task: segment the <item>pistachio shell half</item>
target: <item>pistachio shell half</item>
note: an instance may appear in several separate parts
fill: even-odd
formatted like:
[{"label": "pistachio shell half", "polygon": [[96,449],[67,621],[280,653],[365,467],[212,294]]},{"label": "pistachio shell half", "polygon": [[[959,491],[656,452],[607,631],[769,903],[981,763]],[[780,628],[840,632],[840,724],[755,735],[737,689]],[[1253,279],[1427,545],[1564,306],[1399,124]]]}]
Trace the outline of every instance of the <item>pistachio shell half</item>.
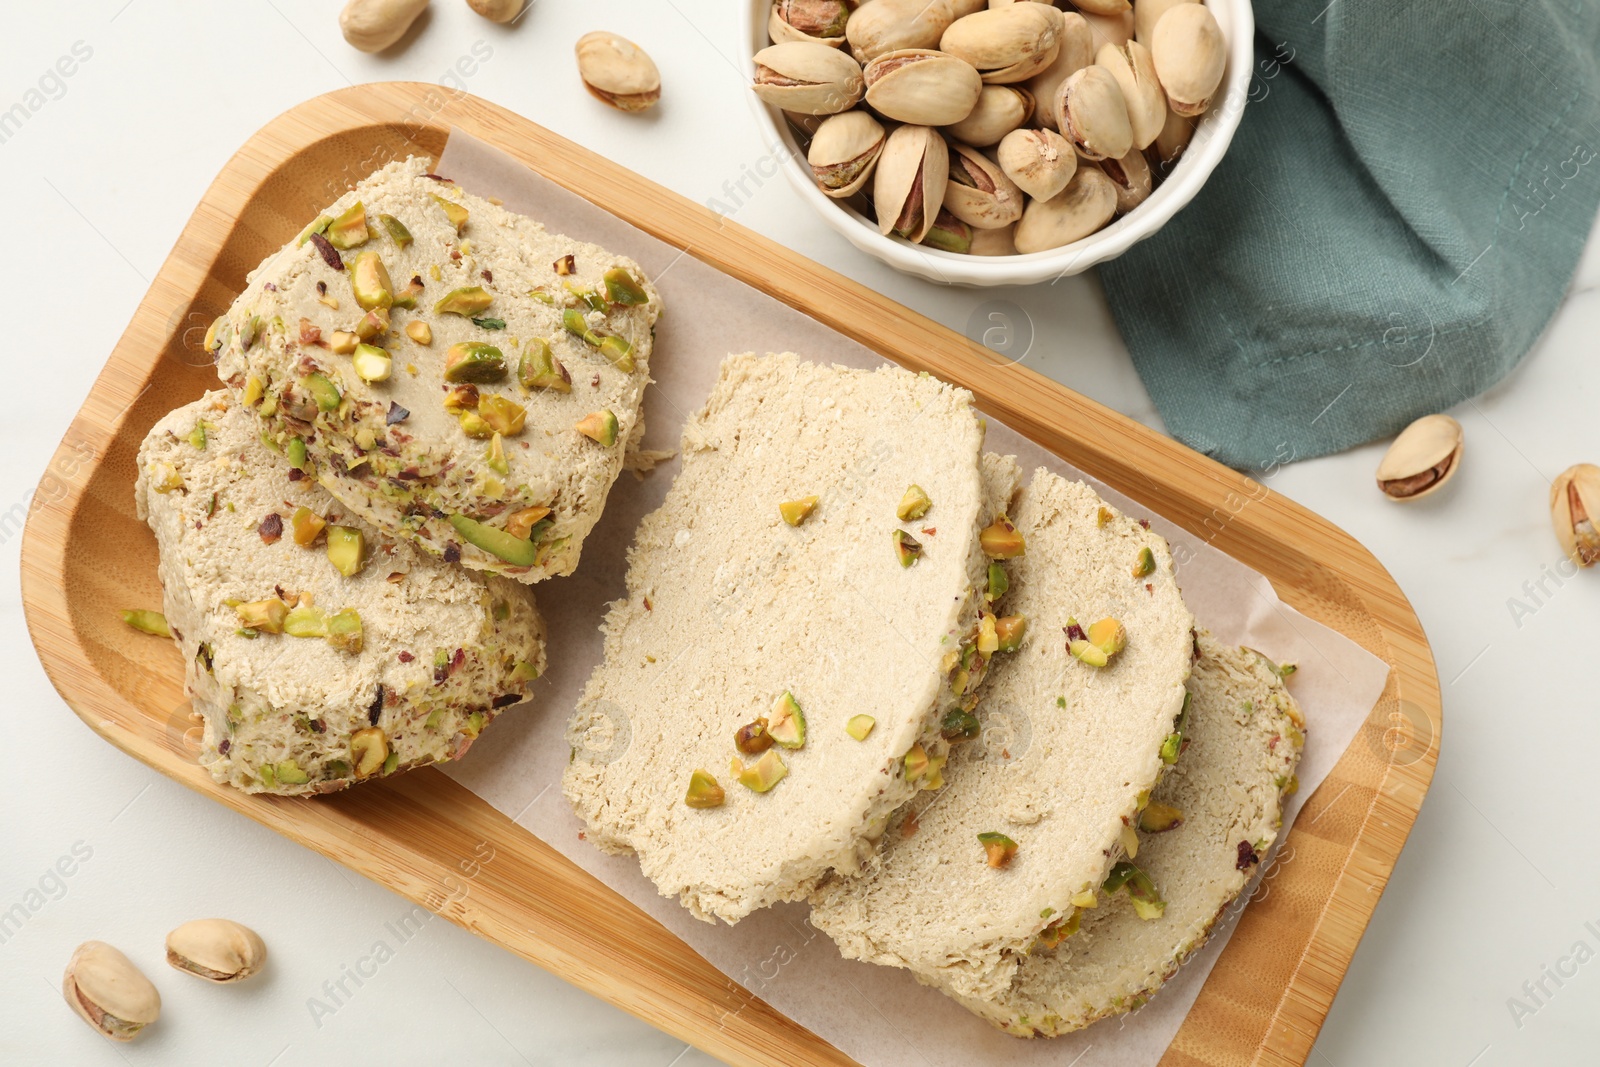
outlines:
[{"label": "pistachio shell half", "polygon": [[826,118],[818,128],[808,150],[807,159],[819,186],[826,195],[836,198],[849,197],[862,189],[877,163],[885,143],[886,134],[881,124],[864,110],[853,110]]},{"label": "pistachio shell half", "polygon": [[880,232],[885,235],[893,232],[919,244],[932,228],[948,182],[949,153],[938,131],[927,126],[905,125],[894,130],[887,139],[874,177],[874,200]]},{"label": "pistachio shell half", "polygon": [[1062,12],[1058,32],[1060,44],[1056,60],[1026,83],[1040,105],[1036,113],[1037,121],[1052,129],[1057,129],[1057,121],[1053,105],[1061,84],[1073,74],[1094,62],[1095,46],[1088,22],[1078,12]]},{"label": "pistachio shell half", "polygon": [[1093,166],[1080,166],[1064,191],[1048,201],[1030,201],[1016,230],[1015,243],[1018,251],[1023,254],[1062,247],[1102,229],[1113,218],[1116,208],[1116,194],[1114,185],[1104,172]]},{"label": "pistachio shell half", "polygon": [[1600,530],[1596,527],[1600,519],[1600,467],[1590,464],[1579,464],[1567,469],[1552,482],[1550,493],[1552,521],[1557,538],[1568,557],[1580,567],[1588,567],[1600,560]]},{"label": "pistachio shell half", "polygon": [[661,85],[659,71],[647,53],[634,43],[618,35],[603,31],[595,31],[586,34],[577,41],[575,50],[580,76],[591,95],[616,109],[629,112],[644,110],[654,105],[660,98]]},{"label": "pistachio shell half", "polygon": [[971,243],[967,250],[968,254],[978,256],[1010,256],[1018,253],[1014,242],[1015,224],[995,229],[981,229],[973,230]]},{"label": "pistachio shell half", "polygon": [[1123,157],[1133,148],[1133,134],[1122,92],[1114,76],[1104,67],[1093,64],[1072,75],[1060,87],[1054,106],[1059,131],[1086,159],[1097,160]]},{"label": "pistachio shell half", "polygon": [[1025,198],[1022,192],[1006,175],[1000,166],[975,149],[963,144],[951,143],[949,159],[949,178],[943,200],[944,207],[957,218],[976,228],[1000,228],[1020,220],[1025,204]]},{"label": "pistachio shell half", "polygon": [[1156,24],[1167,11],[1181,3],[1196,3],[1200,0],[1139,0],[1134,9],[1134,37],[1149,46]]},{"label": "pistachio shell half", "polygon": [[88,941],[79,946],[70,959],[63,976],[63,995],[75,1012],[104,1036],[119,1041],[129,1041],[145,1027],[158,1019],[161,1005],[159,994],[153,985],[123,953],[104,942]]},{"label": "pistachio shell half", "polygon": [[1435,492],[1453,476],[1458,466],[1463,444],[1463,431],[1459,423],[1447,414],[1423,416],[1405,428],[1387,451],[1376,472],[1377,485],[1388,497],[1398,500],[1416,500]]},{"label": "pistachio shell half", "polygon": [[1024,87],[1005,85],[983,85],[975,105],[964,119],[947,126],[946,133],[960,142],[978,147],[988,147],[996,144],[1009,133],[1022,127],[1032,119],[1036,108],[1035,96]]},{"label": "pistachio shell half", "polygon": [[979,99],[983,86],[978,71],[965,61],[940,51],[925,49],[905,49],[886,53],[868,63],[863,73],[866,102],[885,117],[914,125],[943,126],[958,122],[967,117]]},{"label": "pistachio shell half", "polygon": [[1049,200],[1061,192],[1072,178],[1078,166],[1078,156],[1070,143],[1053,130],[1019,129],[1007,135],[998,146],[997,160],[1004,173],[1023,191],[1037,200]]},{"label": "pistachio shell half", "polygon": [[1155,141],[1165,124],[1168,112],[1165,92],[1157,77],[1151,53],[1147,47],[1134,39],[1118,46],[1107,43],[1097,52],[1096,63],[1111,72],[1122,92],[1133,136],[1133,147],[1142,150]]},{"label": "pistachio shell half", "polygon": [[1090,29],[1094,49],[1097,50],[1108,42],[1119,46],[1132,37],[1134,32],[1134,16],[1132,10],[1118,15],[1104,15],[1083,11],[1082,14]]},{"label": "pistachio shell half", "polygon": [[1043,4],[1018,3],[1008,6],[980,11],[957,20],[944,33],[939,44],[942,50],[967,61],[980,71],[985,82],[1001,84],[1025,81],[1048,67],[1059,52],[1060,15]]},{"label": "pistachio shell half", "polygon": [[769,16],[768,28],[769,36],[775,44],[796,41],[821,43],[837,48],[845,43],[845,30],[852,8],[845,0],[775,0]]},{"label": "pistachio shell half", "polygon": [[1224,73],[1226,60],[1226,45],[1219,26],[1210,11],[1201,4],[1176,5],[1159,19],[1152,34],[1150,49],[1158,78],[1166,93],[1171,109],[1181,115],[1196,117],[1207,109]]},{"label": "pistachio shell half", "polygon": [[201,919],[183,924],[169,933],[166,940],[167,963],[177,969],[217,983],[227,983],[243,980],[259,972],[265,961],[267,952],[263,941],[254,931],[238,923],[223,919]]},{"label": "pistachio shell half", "polygon": [[1117,214],[1123,214],[1132,211],[1148,198],[1153,188],[1153,173],[1144,155],[1136,149],[1120,159],[1108,159],[1100,161],[1099,166],[1113,182],[1117,195]]},{"label": "pistachio shell half", "polygon": [[944,32],[957,18],[978,10],[984,6],[983,0],[883,0],[871,0],[853,12],[846,27],[846,36],[853,54],[862,65],[888,52],[905,49],[935,49]]},{"label": "pistachio shell half", "polygon": [[838,49],[814,42],[788,42],[770,46],[756,53],[753,91],[765,102],[788,111],[814,115],[828,115],[848,110],[861,99],[863,88],[861,68],[853,59]]}]

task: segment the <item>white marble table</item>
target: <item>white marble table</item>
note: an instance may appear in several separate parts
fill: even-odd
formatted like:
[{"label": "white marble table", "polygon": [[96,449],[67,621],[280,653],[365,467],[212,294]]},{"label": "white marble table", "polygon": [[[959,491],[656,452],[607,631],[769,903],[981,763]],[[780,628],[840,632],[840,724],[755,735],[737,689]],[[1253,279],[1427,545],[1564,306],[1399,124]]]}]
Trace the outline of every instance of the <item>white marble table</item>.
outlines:
[{"label": "white marble table", "polygon": [[[570,1063],[664,1067],[712,1060],[441,919],[427,920],[403,939],[389,931],[413,910],[399,897],[170,782],[102,742],[70,713],[43,675],[26,635],[17,583],[18,517],[55,445],[207,183],[247,135],[295,102],[351,82],[391,79],[444,81],[512,108],[700,202],[721,201],[739,221],[961,330],[986,300],[1011,301],[1031,320],[1038,339],[1028,360],[1037,369],[1146,423],[1159,423],[1113,327],[1094,277],[1004,293],[939,289],[881,268],[809,218],[782,179],[760,176],[761,145],[742,97],[734,0],[544,0],[511,31],[476,18],[457,0],[438,0],[423,32],[398,54],[375,59],[350,50],[338,35],[334,2],[264,0],[182,5],[158,0],[88,0],[74,4],[8,4],[0,48],[0,155],[10,184],[0,216],[8,411],[0,421],[0,668],[10,680],[1,722],[8,740],[0,796],[0,1062],[22,1064],[389,1062]],[[1462,473],[1438,498],[1406,508],[1382,500],[1371,484],[1380,446],[1285,468],[1270,483],[1361,538],[1400,580],[1432,638],[1444,687],[1446,735],[1433,789],[1311,1058],[1318,1065],[1580,1063],[1600,1058],[1600,851],[1591,844],[1600,574],[1561,578],[1545,505],[1548,480],[1571,462],[1600,459],[1600,363],[1591,356],[1600,319],[1600,254],[1593,243],[1566,304],[1536,351],[1506,383],[1455,411],[1469,438]],[[275,954],[270,971],[245,991],[162,977],[167,1017],[145,1039],[115,1049],[72,1018],[59,996],[60,969],[77,942],[95,936],[132,950],[152,974],[165,974],[159,938],[176,923],[210,913],[241,917],[265,933]],[[666,99],[656,115],[629,119],[591,104],[574,77],[571,43],[592,28],[613,28],[645,44],[663,69]],[[394,950],[381,964],[368,958],[380,939]]]}]

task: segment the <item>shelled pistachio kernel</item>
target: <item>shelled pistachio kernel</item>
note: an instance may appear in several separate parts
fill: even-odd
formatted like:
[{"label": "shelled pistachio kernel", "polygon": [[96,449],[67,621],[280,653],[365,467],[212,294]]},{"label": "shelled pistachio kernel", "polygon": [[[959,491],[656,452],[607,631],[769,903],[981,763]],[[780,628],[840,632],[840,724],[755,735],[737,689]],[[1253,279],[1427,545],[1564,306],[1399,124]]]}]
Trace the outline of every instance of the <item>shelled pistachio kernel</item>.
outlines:
[{"label": "shelled pistachio kernel", "polygon": [[958,707],[952,709],[943,716],[940,726],[940,734],[946,741],[957,742],[971,740],[977,737],[981,731],[979,720],[971,713]]},{"label": "shelled pistachio kernel", "polygon": [[734,741],[737,751],[747,755],[758,755],[772,747],[774,740],[768,729],[768,721],[763,715],[740,727],[736,732]]},{"label": "shelled pistachio kernel", "polygon": [[412,320],[405,326],[404,331],[411,340],[420,345],[426,346],[432,343],[432,333],[431,326],[426,322],[419,320]]},{"label": "shelled pistachio kernel", "polygon": [[361,530],[353,527],[334,525],[327,528],[327,554],[330,562],[340,574],[346,577],[354,577],[363,569],[365,562],[365,538]]},{"label": "shelled pistachio kernel", "polygon": [[1124,823],[1119,832],[1119,841],[1126,856],[1130,859],[1136,858],[1139,850],[1139,838],[1132,825]]},{"label": "shelled pistachio kernel", "polygon": [[499,348],[483,342],[457,342],[446,349],[444,378],[449,383],[491,384],[505,378],[506,368],[503,354]]},{"label": "shelled pistachio kernel", "polygon": [[261,970],[267,957],[266,945],[254,931],[238,923],[223,919],[202,919],[184,923],[170,932],[166,939],[166,960],[176,969],[216,983],[232,983],[252,977]]},{"label": "shelled pistachio kernel", "polygon": [[619,429],[617,417],[610,409],[588,414],[575,425],[577,432],[605,447],[615,446]]},{"label": "shelled pistachio kernel", "polygon": [[362,340],[355,332],[335,331],[330,335],[329,344],[330,350],[339,355],[351,355]]},{"label": "shelled pistachio kernel", "polygon": [[491,395],[482,398],[478,407],[478,414],[495,432],[508,437],[516,436],[522,433],[525,425],[526,408],[504,396]]},{"label": "shelled pistachio kernel", "polygon": [[860,714],[851,717],[847,722],[845,728],[847,735],[858,741],[864,741],[872,731],[875,725],[875,719],[872,715]]},{"label": "shelled pistachio kernel", "polygon": [[564,393],[571,393],[571,375],[555,356],[548,342],[540,338],[536,338],[529,342],[520,358],[517,373],[518,382],[527,390],[546,389]]},{"label": "shelled pistachio kernel", "polygon": [[65,969],[62,988],[63,995],[70,1007],[100,1034],[116,1041],[128,1041],[159,1018],[161,1002],[156,988],[121,951],[100,941],[88,941],[76,948]]},{"label": "shelled pistachio kernel", "polygon": [[358,345],[352,355],[352,366],[359,377],[368,382],[376,382],[389,379],[392,369],[392,361],[388,352],[382,348],[364,343]]},{"label": "shelled pistachio kernel", "polygon": [[786,748],[797,749],[803,747],[806,737],[806,720],[799,704],[790,691],[785,691],[774,703],[767,719],[767,732],[776,743]]},{"label": "shelled pistachio kernel", "polygon": [[1068,902],[1078,909],[1092,909],[1097,907],[1099,902],[1098,894],[1091,888],[1086,888],[1070,898]]},{"label": "shelled pistachio kernel", "polygon": [[684,801],[689,808],[706,809],[722,806],[725,801],[725,791],[711,774],[704,770],[696,769],[691,774]]},{"label": "shelled pistachio kernel", "polygon": [[295,607],[289,611],[284,623],[284,633],[289,636],[303,639],[327,637],[327,619],[325,613],[315,606],[302,604]]},{"label": "shelled pistachio kernel", "polygon": [[1156,568],[1156,563],[1153,551],[1148,545],[1141,549],[1131,570],[1132,576],[1136,578],[1144,578],[1153,574]]},{"label": "shelled pistachio kernel", "polygon": [[918,742],[912,745],[902,759],[902,770],[905,781],[913,782],[925,775],[929,771],[931,764],[930,757],[922,743]]},{"label": "shelled pistachio kernel", "polygon": [[321,536],[327,525],[326,520],[312,512],[308,507],[299,506],[291,517],[291,526],[293,533],[293,539],[296,544],[303,547],[310,547]]},{"label": "shelled pistachio kernel", "polygon": [[780,502],[779,507],[780,515],[785,523],[793,527],[800,526],[816,507],[819,500],[818,495],[811,495],[796,500]]},{"label": "shelled pistachio kernel", "polygon": [[1110,657],[1121,651],[1126,646],[1126,630],[1122,623],[1114,618],[1107,617],[1099,620],[1091,625],[1086,632],[1087,639]]},{"label": "shelled pistachio kernel", "polygon": [[377,727],[369,727],[356,731],[350,738],[350,754],[355,773],[358,778],[370,777],[383,768],[390,755],[390,749],[387,738],[383,730]]},{"label": "shelled pistachio kernel", "polygon": [[908,487],[898,505],[896,513],[898,518],[902,521],[912,521],[923,518],[931,507],[931,500],[927,493],[919,485],[913,484]]},{"label": "shelled pistachio kernel", "polygon": [[1018,849],[1016,842],[1003,833],[991,831],[978,833],[977,837],[984,850],[988,867],[999,869],[1008,866],[1014,857]]},{"label": "shelled pistachio kernel", "polygon": [[168,637],[172,636],[168,623],[163,613],[145,609],[131,609],[121,612],[122,621],[136,630],[153,636]]},{"label": "shelled pistachio kernel", "polygon": [[1012,559],[1025,554],[1025,538],[1005,516],[1001,515],[989,526],[980,532],[980,547],[990,559]]},{"label": "shelled pistachio kernel", "polygon": [[777,748],[767,750],[754,764],[742,769],[738,775],[739,782],[755,792],[764,793],[773,788],[787,773],[787,769]]},{"label": "shelled pistachio kernel", "polygon": [[480,314],[491,306],[494,297],[480,286],[458,288],[451,291],[434,304],[434,314],[454,314],[469,318]]},{"label": "shelled pistachio kernel", "polygon": [[1027,617],[1021,614],[1001,617],[996,620],[995,627],[998,644],[997,652],[1014,652],[1019,648],[1026,633]]},{"label": "shelled pistachio kernel", "polygon": [[912,566],[922,555],[923,545],[905,531],[896,529],[892,534],[897,558],[903,569]]},{"label": "shelled pistachio kernel", "polygon": [[282,600],[274,597],[256,601],[241,603],[235,609],[241,627],[262,633],[277,634],[282,633],[290,607]]},{"label": "shelled pistachio kernel", "polygon": [[1003,597],[1009,589],[1009,578],[1003,566],[997,561],[992,561],[988,564],[986,598],[991,603]]},{"label": "shelled pistachio kernel", "polygon": [[352,653],[360,653],[364,647],[364,633],[362,621],[358,612],[352,608],[346,608],[328,617],[326,640],[333,648]]},{"label": "shelled pistachio kernel", "polygon": [[469,211],[464,206],[433,193],[432,198],[442,209],[448,222],[452,225],[458,234],[463,231],[469,218]]}]

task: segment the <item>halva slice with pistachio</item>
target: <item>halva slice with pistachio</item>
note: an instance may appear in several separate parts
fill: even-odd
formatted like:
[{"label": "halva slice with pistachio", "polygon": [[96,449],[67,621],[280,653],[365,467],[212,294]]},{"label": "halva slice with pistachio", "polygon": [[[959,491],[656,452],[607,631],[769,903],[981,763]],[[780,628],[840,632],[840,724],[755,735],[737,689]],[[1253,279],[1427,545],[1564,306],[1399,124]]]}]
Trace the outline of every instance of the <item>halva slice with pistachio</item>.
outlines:
[{"label": "halva slice with pistachio", "polygon": [[[1165,539],[1108,506],[1091,488],[1040,469],[1022,492],[1014,515],[984,530],[988,554],[1005,570],[996,612],[1009,622],[1003,640],[1016,651],[998,656],[965,741],[951,748],[942,790],[917,798],[889,821],[878,855],[858,878],[830,877],[812,896],[812,923],[834,939],[846,957],[910,969],[919,980],[973,997],[992,998],[1009,989],[1021,960],[1057,917],[1094,902],[1125,847],[1143,795],[1153,789],[1165,765],[1161,752],[1181,712],[1193,652],[1192,617],[1181,599]],[[1148,549],[1152,567],[1134,567]]]},{"label": "halva slice with pistachio", "polygon": [[391,163],[357,184],[251,275],[246,288],[206,338],[224,382],[262,423],[267,439],[365,522],[447,560],[530,583],[571,572],[615,480],[644,431],[641,411],[660,299],[635,262],[561,235],[427,172],[425,159]]},{"label": "halva slice with pistachio", "polygon": [[[730,355],[704,409],[689,419],[682,438],[682,466],[662,506],[642,520],[630,551],[625,593],[606,618],[604,652],[568,725],[573,752],[562,785],[594,844],[611,853],[636,852],[645,874],[702,919],[735,922],[757,908],[802,897],[830,869],[854,870],[887,817],[938,772],[925,741],[952,703],[951,679],[983,602],[987,566],[977,541],[991,514],[979,461],[983,432],[967,391],[890,366],[871,371],[814,364],[786,355]],[[921,487],[929,504],[914,521],[896,514],[909,484]],[[895,533],[914,538],[921,550],[907,567],[897,556]],[[802,521],[792,523],[783,505],[815,498]]]},{"label": "halva slice with pistachio", "polygon": [[[1092,909],[1072,909],[1063,913],[1061,931],[1022,960],[1011,985],[991,1000],[958,999],[971,1010],[1016,1036],[1054,1036],[1084,1027],[1098,1019],[1140,1008],[1208,938],[1213,928],[1251,880],[1279,832],[1284,799],[1298,787],[1295,774],[1304,741],[1304,718],[1277,671],[1252,650],[1222,645],[1203,629],[1196,637],[1200,654],[1186,687],[1190,695],[1180,759],[1169,770],[1139,815],[1137,856],[1114,874],[1124,883]],[[1156,920],[1140,913],[1142,885],[1148,885],[1161,905]]]},{"label": "halva slice with pistachio", "polygon": [[171,413],[153,427],[140,449],[135,502],[158,540],[166,619],[185,661],[187,689],[204,720],[201,759],[215,779],[247,791],[291,795],[330,792],[363,780],[430,763],[459,758],[500,711],[523,700],[545,664],[543,625],[527,586],[444,563],[364,523],[259,437],[261,426],[229,393],[219,390]]}]

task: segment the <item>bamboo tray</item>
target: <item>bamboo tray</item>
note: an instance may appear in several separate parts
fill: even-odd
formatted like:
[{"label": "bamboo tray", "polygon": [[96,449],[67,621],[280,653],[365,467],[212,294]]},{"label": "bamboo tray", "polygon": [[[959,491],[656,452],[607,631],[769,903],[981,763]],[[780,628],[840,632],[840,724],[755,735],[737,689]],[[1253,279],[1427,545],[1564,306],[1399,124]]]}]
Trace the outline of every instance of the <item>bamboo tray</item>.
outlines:
[{"label": "bamboo tray", "polygon": [[[1162,1063],[1180,1065],[1303,1064],[1431,783],[1442,725],[1435,664],[1420,625],[1399,588],[1369,552],[1330,523],[1241,476],[864,288],[495,105],[431,85],[392,82],[340,90],[293,108],[250,138],[208,189],[65,436],[35,498],[22,555],[22,589],[31,636],[52,682],[81,719],[110,743],[190,787],[375,880],[719,1058],[738,1065],[850,1063],[849,1058],[745,992],[634,907],[446,776],[429,768],[312,802],[248,796],[215,784],[193,759],[178,652],[124,627],[118,608],[159,601],[154,540],[133,512],[136,446],[157,418],[216,384],[197,337],[243,286],[245,274],[358,178],[392,158],[441,152],[452,125],[493,143],[546,177],[894,360],[969,388],[990,414],[1265,574],[1287,604],[1341,632],[1391,664],[1390,683],[1364,728],[1295,824],[1270,894],[1251,905]],[[492,865],[475,862],[485,841],[495,849]]]}]

